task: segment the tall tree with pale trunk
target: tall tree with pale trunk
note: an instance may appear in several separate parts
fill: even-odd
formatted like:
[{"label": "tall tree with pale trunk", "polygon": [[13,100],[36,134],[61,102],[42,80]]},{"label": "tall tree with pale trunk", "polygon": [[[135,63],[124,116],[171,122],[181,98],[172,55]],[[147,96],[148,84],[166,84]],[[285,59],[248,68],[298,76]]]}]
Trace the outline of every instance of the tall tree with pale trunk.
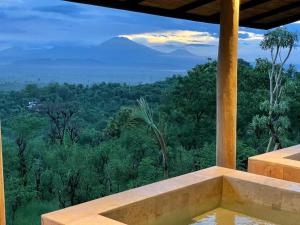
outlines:
[{"label": "tall tree with pale trunk", "polygon": [[286,115],[288,108],[288,102],[284,100],[284,94],[287,86],[286,77],[287,76],[286,67],[287,62],[291,55],[292,51],[295,47],[298,40],[297,34],[293,32],[290,32],[284,28],[280,27],[266,34],[260,45],[263,50],[270,51],[271,61],[261,59],[257,61],[260,65],[269,75],[269,99],[263,102],[260,107],[264,114],[263,116],[255,116],[252,122],[252,126],[261,126],[267,129],[269,133],[269,140],[266,152],[273,150],[281,149],[283,146],[280,134],[289,127],[289,121]]}]

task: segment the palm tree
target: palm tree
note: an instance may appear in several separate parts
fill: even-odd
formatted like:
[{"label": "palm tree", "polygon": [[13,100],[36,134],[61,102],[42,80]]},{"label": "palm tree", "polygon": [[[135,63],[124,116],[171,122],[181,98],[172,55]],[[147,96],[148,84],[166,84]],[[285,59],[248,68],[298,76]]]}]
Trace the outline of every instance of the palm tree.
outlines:
[{"label": "palm tree", "polygon": [[138,105],[137,109],[133,112],[134,119],[141,121],[147,125],[153,134],[160,147],[160,149],[162,156],[162,161],[164,173],[164,177],[167,178],[169,177],[168,163],[167,148],[166,142],[164,136],[162,132],[155,123],[153,117],[153,113],[145,99],[141,97],[138,101],[137,99]]}]

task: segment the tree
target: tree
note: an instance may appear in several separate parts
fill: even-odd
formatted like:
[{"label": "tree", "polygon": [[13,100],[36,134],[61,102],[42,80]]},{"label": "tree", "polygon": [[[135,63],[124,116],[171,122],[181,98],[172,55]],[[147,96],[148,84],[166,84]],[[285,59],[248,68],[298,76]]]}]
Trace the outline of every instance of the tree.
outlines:
[{"label": "tree", "polygon": [[123,129],[131,125],[132,108],[126,107],[122,107],[114,116],[109,119],[106,127],[103,131],[103,133],[104,139],[119,138]]},{"label": "tree", "polygon": [[77,109],[71,104],[57,103],[49,103],[43,110],[49,118],[50,120],[50,132],[49,136],[52,143],[55,143],[57,140],[60,145],[63,145],[67,133],[69,135],[72,142],[78,142],[79,136],[79,128],[73,124],[71,123],[74,116],[77,111]]},{"label": "tree", "polygon": [[164,113],[168,123],[168,131],[170,131],[167,136],[170,143],[176,142],[177,145],[180,145],[189,150],[201,148],[205,142],[215,141],[215,129],[216,95],[216,75],[217,65],[216,60],[202,65],[198,65],[188,72],[187,76],[175,77],[177,81],[173,87],[169,89],[166,95],[166,99],[160,107]]},{"label": "tree", "polygon": [[255,115],[252,121],[252,127],[255,129],[263,127],[267,129],[270,135],[268,144],[267,151],[281,149],[283,146],[280,134],[288,128],[289,121],[286,115],[289,108],[288,103],[284,97],[285,88],[287,83],[285,66],[298,39],[297,34],[286,30],[285,28],[278,28],[266,34],[260,45],[262,49],[270,51],[271,57],[271,63],[267,60],[261,60],[257,61],[260,65],[261,69],[268,73],[269,77],[269,99],[261,103],[260,109],[265,114],[261,116]]},{"label": "tree", "polygon": [[291,100],[289,114],[290,123],[289,132],[290,130],[289,139],[291,140],[291,144],[289,145],[292,145],[300,143],[300,115],[300,73],[296,71],[295,72],[295,67],[294,71],[290,70],[291,72],[290,77],[292,77],[294,82],[291,82],[291,84],[287,90]]},{"label": "tree", "polygon": [[29,171],[26,153],[28,144],[28,142],[33,136],[43,125],[43,120],[36,116],[24,112],[19,115],[13,120],[12,125],[15,135],[15,142],[18,148],[18,169],[21,179],[22,177],[23,185],[26,186],[27,184],[27,179],[28,169]]},{"label": "tree", "polygon": [[55,186],[58,199],[60,207],[64,208],[71,205],[78,204],[78,195],[81,183],[84,181],[82,175],[84,172],[84,170],[87,170],[89,166],[86,162],[86,158],[80,150],[75,146],[70,147],[58,145],[52,150],[56,151],[54,153],[55,157],[51,159],[52,170],[54,170],[55,178],[56,181]]},{"label": "tree", "polygon": [[11,178],[7,179],[6,186],[6,190],[8,190],[6,193],[7,211],[9,220],[7,221],[9,225],[14,225],[15,223],[16,213],[19,208],[27,202],[31,200],[35,194],[31,187],[29,186],[24,186],[23,184],[23,180],[13,177],[9,177]]},{"label": "tree", "polygon": [[162,161],[164,172],[165,179],[169,177],[169,169],[168,162],[167,147],[166,143],[165,138],[162,131],[160,130],[154,121],[153,114],[152,110],[151,109],[145,99],[141,97],[138,101],[138,107],[135,111],[133,115],[135,119],[141,121],[146,124],[153,133],[157,142],[159,144],[162,156]]}]

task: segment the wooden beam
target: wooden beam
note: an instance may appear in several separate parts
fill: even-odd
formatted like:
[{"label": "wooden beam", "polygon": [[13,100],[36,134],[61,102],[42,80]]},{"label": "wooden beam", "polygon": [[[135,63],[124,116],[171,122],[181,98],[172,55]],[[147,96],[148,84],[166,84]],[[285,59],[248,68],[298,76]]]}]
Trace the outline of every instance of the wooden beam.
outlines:
[{"label": "wooden beam", "polygon": [[262,29],[270,29],[276,27],[277,27],[294,22],[300,20],[300,14],[292,15],[291,16],[287,14],[287,17],[276,21],[274,21],[270,23],[248,23],[244,25],[251,27],[256,27]]},{"label": "wooden beam", "polygon": [[270,0],[252,0],[250,1],[240,5],[240,11],[246,10],[250,8],[252,8],[265,3],[268,2],[272,1]]},{"label": "wooden beam", "polygon": [[266,25],[268,25],[268,29],[280,26],[291,23],[297,21],[299,21],[300,19],[300,14],[295,14],[297,15],[287,16],[286,18],[270,23]]},{"label": "wooden beam", "polygon": [[178,13],[187,12],[194,9],[202,6],[213,2],[215,0],[196,0],[196,1],[189,3],[180,7],[175,10]]},{"label": "wooden beam", "polygon": [[5,225],[6,223],[5,206],[5,200],[4,183],[3,166],[3,160],[2,143],[2,138],[1,127],[1,123],[0,126],[0,225]]},{"label": "wooden beam", "polygon": [[240,0],[222,0],[221,3],[220,30],[218,64],[217,87],[217,161],[217,165],[220,166],[235,169],[236,167],[236,140],[237,106],[237,82],[238,40],[239,18],[239,10]]},{"label": "wooden beam", "polygon": [[143,2],[145,0],[128,0],[127,2],[130,4],[138,4]]},{"label": "wooden beam", "polygon": [[[241,12],[250,8],[252,8],[265,3],[268,2],[272,1],[270,0],[253,0],[251,1],[250,1],[240,5],[240,12]],[[218,19],[218,21],[220,17],[220,13],[216,13],[216,14],[211,15],[211,19]]]},{"label": "wooden beam", "polygon": [[255,23],[260,20],[268,17],[273,16],[280,13],[286,12],[286,13],[290,10],[300,7],[300,2],[294,2],[294,3],[283,6],[266,12],[252,17],[246,19],[241,21],[242,24],[253,24],[253,22]]}]

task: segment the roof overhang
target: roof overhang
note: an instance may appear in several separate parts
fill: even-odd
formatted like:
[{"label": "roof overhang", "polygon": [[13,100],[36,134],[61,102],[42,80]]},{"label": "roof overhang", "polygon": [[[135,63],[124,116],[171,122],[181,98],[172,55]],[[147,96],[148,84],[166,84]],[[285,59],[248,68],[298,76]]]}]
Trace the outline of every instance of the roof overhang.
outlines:
[{"label": "roof overhang", "polygon": [[[219,24],[220,18],[220,0],[65,0],[67,1],[88,4],[119,9],[145,13],[169,17],[209,23]],[[240,26],[262,29],[269,29],[290,23],[300,20],[300,0],[241,0],[240,11]]]}]

